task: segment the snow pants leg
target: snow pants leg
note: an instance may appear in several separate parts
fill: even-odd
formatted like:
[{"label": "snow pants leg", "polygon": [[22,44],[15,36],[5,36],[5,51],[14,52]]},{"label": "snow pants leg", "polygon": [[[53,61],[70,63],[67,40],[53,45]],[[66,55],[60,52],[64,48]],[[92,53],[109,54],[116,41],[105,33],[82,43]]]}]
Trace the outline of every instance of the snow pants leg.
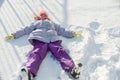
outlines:
[{"label": "snow pants leg", "polygon": [[35,41],[33,50],[31,51],[29,56],[28,57],[26,64],[26,66],[29,72],[31,72],[35,77],[39,69],[39,67],[46,55],[47,51],[47,43],[44,43],[39,41]]},{"label": "snow pants leg", "polygon": [[71,71],[75,66],[74,62],[73,61],[69,55],[68,56],[68,52],[67,54],[66,52],[61,45],[61,41],[60,40],[58,41],[52,42],[48,44],[49,48],[49,49],[55,57],[60,63],[63,69],[67,72]]},{"label": "snow pants leg", "polygon": [[60,63],[63,69],[68,72],[72,70],[75,66],[75,65],[72,59],[66,52],[61,45],[61,41],[60,40],[58,41],[47,43],[42,42],[38,41],[35,41],[33,50],[31,52],[29,56],[28,57],[26,64],[26,66],[29,72],[30,72],[34,75],[36,76],[39,69],[40,65],[45,57],[47,53],[48,50],[50,50],[55,57]]}]

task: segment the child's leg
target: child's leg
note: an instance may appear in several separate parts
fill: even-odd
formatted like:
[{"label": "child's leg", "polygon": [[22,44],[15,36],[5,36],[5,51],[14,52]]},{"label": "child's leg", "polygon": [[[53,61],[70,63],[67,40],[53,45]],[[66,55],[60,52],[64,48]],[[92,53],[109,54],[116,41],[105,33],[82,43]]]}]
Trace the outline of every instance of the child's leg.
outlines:
[{"label": "child's leg", "polygon": [[72,59],[66,52],[61,45],[61,41],[57,41],[49,43],[49,49],[50,49],[52,53],[60,63],[63,69],[68,72],[72,70],[75,66],[75,65]]},{"label": "child's leg", "polygon": [[26,66],[29,72],[30,71],[35,77],[37,73],[40,65],[44,58],[45,58],[47,51],[47,43],[39,42],[40,41],[35,41],[34,48],[31,52],[29,56],[28,57],[27,61]]}]

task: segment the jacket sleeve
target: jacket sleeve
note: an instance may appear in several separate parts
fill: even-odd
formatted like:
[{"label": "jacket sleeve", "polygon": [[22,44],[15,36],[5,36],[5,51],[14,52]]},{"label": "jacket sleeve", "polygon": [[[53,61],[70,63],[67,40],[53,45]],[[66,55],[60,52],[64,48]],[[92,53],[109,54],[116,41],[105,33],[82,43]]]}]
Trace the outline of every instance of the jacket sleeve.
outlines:
[{"label": "jacket sleeve", "polygon": [[56,30],[58,35],[61,35],[68,38],[72,38],[73,36],[73,34],[74,32],[66,29],[62,27],[58,24],[54,23],[55,29]]},{"label": "jacket sleeve", "polygon": [[30,26],[26,26],[26,27],[22,29],[17,31],[14,33],[13,34],[15,38],[18,38],[22,36],[30,34],[33,30],[35,30],[37,26],[39,23],[38,22],[34,22],[36,23],[32,23]]}]

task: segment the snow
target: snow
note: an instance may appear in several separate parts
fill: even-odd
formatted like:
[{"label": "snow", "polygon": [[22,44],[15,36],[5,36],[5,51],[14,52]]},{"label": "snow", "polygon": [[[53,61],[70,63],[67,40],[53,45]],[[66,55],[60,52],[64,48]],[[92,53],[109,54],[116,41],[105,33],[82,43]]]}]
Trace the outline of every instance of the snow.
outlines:
[{"label": "snow", "polygon": [[[76,62],[74,63],[81,62],[83,65],[81,73],[80,78],[79,80],[120,80],[120,0],[0,0],[0,43],[1,41],[0,48],[0,80],[12,80],[18,75],[17,71],[18,72],[21,66],[25,62],[27,53],[32,49],[32,47],[27,40],[27,35],[15,40],[6,41],[4,38],[5,36],[18,30],[21,28],[26,26],[30,24],[34,21],[33,18],[34,14],[38,13],[41,9],[47,10],[52,20],[64,26],[69,29],[77,32],[81,32],[83,36],[83,38],[78,38],[68,39],[61,37],[63,40],[63,46],[67,49],[69,49],[69,54],[73,59]],[[45,59],[41,65],[39,70],[38,75],[35,79],[36,80],[71,80],[61,67],[58,61],[52,56],[50,52],[48,52],[48,54]]]}]

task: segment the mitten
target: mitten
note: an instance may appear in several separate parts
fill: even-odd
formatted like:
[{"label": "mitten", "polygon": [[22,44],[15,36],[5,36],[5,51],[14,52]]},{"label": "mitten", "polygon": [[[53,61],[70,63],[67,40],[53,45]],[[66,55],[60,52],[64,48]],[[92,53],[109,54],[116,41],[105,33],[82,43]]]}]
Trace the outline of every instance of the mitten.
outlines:
[{"label": "mitten", "polygon": [[6,41],[7,40],[11,40],[15,38],[16,37],[12,34],[5,36]]},{"label": "mitten", "polygon": [[74,37],[83,37],[81,33],[75,32],[73,34]]}]

